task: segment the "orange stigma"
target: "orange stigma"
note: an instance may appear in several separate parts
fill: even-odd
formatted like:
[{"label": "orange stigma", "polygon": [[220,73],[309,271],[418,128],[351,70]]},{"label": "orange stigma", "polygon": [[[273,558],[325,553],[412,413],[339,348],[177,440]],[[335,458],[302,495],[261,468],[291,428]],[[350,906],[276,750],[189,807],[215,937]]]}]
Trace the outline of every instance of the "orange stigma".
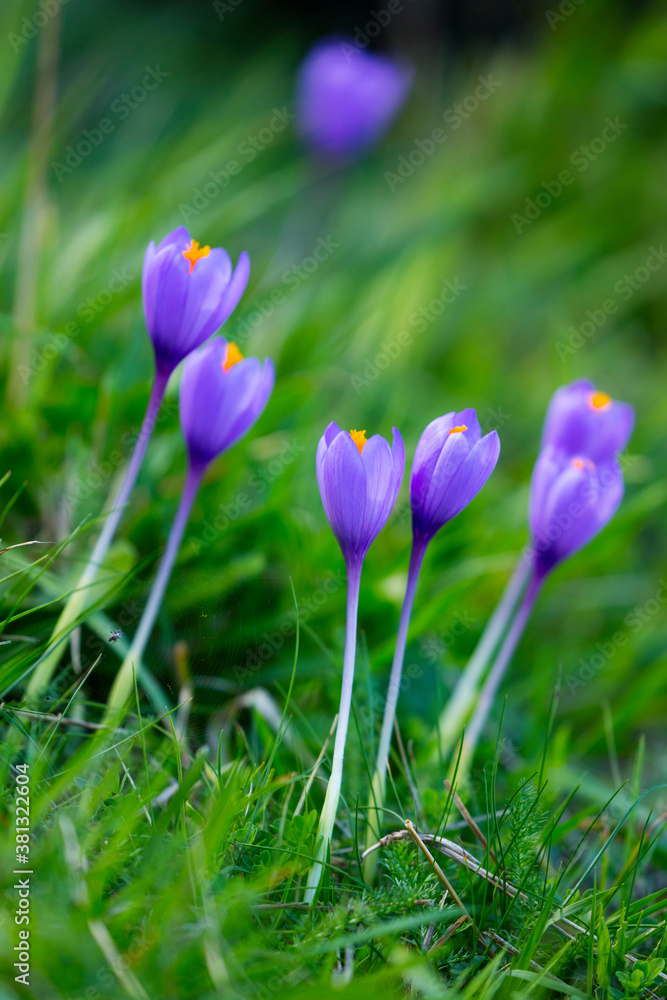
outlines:
[{"label": "orange stigma", "polygon": [[591,460],[578,457],[572,458],[571,465],[580,472],[585,469],[592,470],[595,468],[595,464]]},{"label": "orange stigma", "polygon": [[223,364],[223,371],[227,372],[234,365],[243,359],[243,356],[235,342],[228,342],[226,355]]},{"label": "orange stigma", "polygon": [[353,441],[356,445],[358,449],[360,454],[361,454],[366,443],[366,431],[364,430],[359,431],[355,430],[351,430],[350,435]]},{"label": "orange stigma", "polygon": [[449,435],[456,433],[460,433],[466,431],[469,428],[465,425],[459,425],[450,429]]},{"label": "orange stigma", "polygon": [[208,256],[211,247],[207,245],[201,248],[198,242],[193,239],[189,247],[183,252],[183,256],[190,262],[190,267],[189,274],[191,274],[197,261],[202,258]]},{"label": "orange stigma", "polygon": [[595,392],[590,394],[589,401],[593,409],[600,410],[604,410],[610,405],[612,401],[610,396],[603,392]]}]

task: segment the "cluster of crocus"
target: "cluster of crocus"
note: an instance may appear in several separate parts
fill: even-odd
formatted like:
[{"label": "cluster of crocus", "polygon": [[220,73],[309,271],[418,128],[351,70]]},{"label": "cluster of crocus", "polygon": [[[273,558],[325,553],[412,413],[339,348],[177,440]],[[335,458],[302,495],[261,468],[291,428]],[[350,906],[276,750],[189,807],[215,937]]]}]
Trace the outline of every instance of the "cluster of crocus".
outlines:
[{"label": "cluster of crocus", "polygon": [[[462,765],[465,769],[481,734],[496,693],[522,633],[543,582],[558,564],[577,552],[597,535],[613,516],[622,498],[624,487],[619,455],[628,442],[634,423],[634,412],[631,405],[613,400],[587,380],[580,380],[556,390],[547,412],[540,451],[532,476],[529,505],[530,543],[502,599],[441,720],[441,735],[447,747],[459,736],[474,703],[474,711],[465,731]],[[500,644],[495,660],[478,694],[478,687],[492,654]]]},{"label": "cluster of crocus", "polygon": [[[62,655],[64,639],[85,609],[87,594],[103,563],[140,470],[170,376],[186,357],[181,399],[182,421],[190,456],[190,469],[178,518],[181,533],[205,464],[245,433],[263,409],[271,389],[273,374],[270,362],[263,368],[254,358],[242,361],[236,348],[221,338],[193,357],[192,352],[201,347],[228,319],[244,292],[249,276],[249,257],[243,251],[234,269],[225,249],[199,245],[183,226],[177,228],[156,245],[152,241],[146,251],[141,279],[145,318],[155,357],[154,380],[144,420],[124,478],[83,574],[58,620],[47,649],[32,677],[27,693],[37,696],[48,683]],[[145,615],[142,643],[133,645],[134,655],[143,646],[150,616]],[[171,543],[177,532],[172,531],[168,553],[172,564],[178,547]],[[153,619],[160,601],[151,599]],[[163,591],[168,572],[161,581]],[[170,562],[165,555],[163,567]]]},{"label": "cluster of crocus", "polygon": [[[365,431],[344,432],[331,423],[319,443],[316,462],[318,482],[325,512],[346,562],[348,584],[346,636],[340,708],[329,783],[319,825],[316,862],[309,874],[305,900],[311,904],[316,897],[331,838],[340,794],[345,746],[352,696],[356,643],[358,597],[362,564],[370,545],[389,518],[401,483],[405,461],[403,441],[395,428],[392,449],[380,435],[365,439]],[[409,622],[419,573],[428,544],[441,527],[463,510],[485,484],[498,460],[500,446],[496,431],[483,437],[474,409],[438,417],[424,430],[416,450],[410,481],[413,539],[409,571],[380,737],[371,808],[382,808],[388,756],[404,658]]]},{"label": "cluster of crocus", "polygon": [[305,143],[318,157],[337,160],[358,156],[379,139],[399,110],[410,88],[411,73],[391,59],[357,48],[354,42],[343,39],[329,39],[317,44],[306,57],[301,67],[297,82],[296,104],[298,128]]}]

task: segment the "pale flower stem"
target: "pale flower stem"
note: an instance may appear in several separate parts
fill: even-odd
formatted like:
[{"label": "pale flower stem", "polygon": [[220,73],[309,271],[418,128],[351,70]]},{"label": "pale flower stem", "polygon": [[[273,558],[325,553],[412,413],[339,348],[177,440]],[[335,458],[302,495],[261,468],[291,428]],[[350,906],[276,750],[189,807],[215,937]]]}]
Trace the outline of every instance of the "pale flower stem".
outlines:
[{"label": "pale flower stem", "polygon": [[166,548],[159,567],[150,595],[131,645],[116,677],[107,702],[106,721],[113,715],[122,710],[132,690],[133,682],[133,669],[137,671],[144,651],[151,634],[180,546],[194,500],[198,491],[204,469],[190,466],[187,475],[179,507],[171,528]]},{"label": "pale flower stem", "polygon": [[148,446],[163,399],[168,380],[167,376],[156,374],[141,429],[123,480],[91,555],[74,591],[70,596],[57,621],[50,638],[49,647],[33,673],[26,694],[33,697],[40,695],[48,684],[64,652],[68,630],[77,620],[85,608],[88,596],[88,590],[94,582],[113,539],[128,500],[134,486]]},{"label": "pale flower stem", "polygon": [[459,772],[464,773],[473,755],[487,719],[500,684],[514,652],[519,642],[541,586],[542,579],[533,574],[520,607],[499,651],[495,661],[479,695],[472,718],[466,728]]},{"label": "pale flower stem", "polygon": [[[396,708],[399,694],[409,626],[416,588],[427,545],[423,540],[413,540],[406,590],[400,618],[396,644],[392,665],[377,754],[375,775],[373,781],[373,796],[369,804],[369,810],[375,809],[377,816],[383,805],[386,782],[387,766],[393,731]],[[373,837],[374,833],[371,827],[369,814],[369,824],[368,835]]]},{"label": "pale flower stem", "polygon": [[309,872],[304,901],[311,905],[315,900],[329,850],[341,790],[344,754],[352,700],[356,648],[358,604],[361,569],[361,563],[351,562],[347,567],[347,598],[346,629],[343,672],[338,724],[336,732],[330,777],[318,828],[317,837],[316,860]]},{"label": "pale flower stem", "polygon": [[525,586],[531,571],[531,563],[525,552],[521,557],[486,628],[453,693],[440,717],[439,724],[440,744],[443,757],[447,755],[460,736],[474,704],[480,681],[491,657],[507,627],[521,593]]}]

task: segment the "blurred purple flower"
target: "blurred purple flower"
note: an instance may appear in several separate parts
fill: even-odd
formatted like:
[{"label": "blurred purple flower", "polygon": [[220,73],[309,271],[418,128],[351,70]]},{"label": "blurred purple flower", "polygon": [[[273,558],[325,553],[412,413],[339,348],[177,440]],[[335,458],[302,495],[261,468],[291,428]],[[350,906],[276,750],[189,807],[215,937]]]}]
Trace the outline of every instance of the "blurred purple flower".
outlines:
[{"label": "blurred purple flower", "polygon": [[143,263],[142,286],[146,325],[153,344],[158,374],[166,378],[188,354],[203,343],[223,325],[239,302],[248,282],[250,267],[248,253],[242,252],[234,270],[227,251],[221,248],[200,247],[190,236],[187,229],[182,225],[166,236],[157,247],[153,241],[148,246]]},{"label": "blurred purple flower", "polygon": [[572,456],[584,455],[595,462],[611,457],[624,449],[632,432],[634,421],[634,411],[631,405],[611,399],[606,393],[598,391],[590,380],[582,379],[561,387],[553,395],[546,416],[541,447],[552,445]]},{"label": "blurred purple flower", "polygon": [[540,580],[559,563],[579,550],[601,531],[615,513],[623,496],[624,486],[622,473],[616,457],[605,458],[600,464],[583,455],[573,457],[551,445],[547,445],[541,452],[534,469],[531,485],[529,517],[531,530],[534,573]]},{"label": "blurred purple flower", "polygon": [[482,437],[478,420],[474,409],[467,409],[459,413],[451,412],[432,421],[423,432],[418,443],[413,463],[410,484],[410,494],[414,537],[426,544],[442,526],[461,512],[472,500],[485,484],[496,465],[501,448],[496,430]]},{"label": "blurred purple flower", "polygon": [[180,420],[187,447],[191,467],[202,469],[218,456],[235,444],[253,425],[264,410],[273,389],[275,377],[273,363],[269,357],[262,364],[256,357],[244,358],[235,344],[226,342],[223,337],[217,337],[190,355],[184,365],[180,393]]},{"label": "blurred purple flower", "polygon": [[376,142],[392,121],[406,97],[411,83],[411,73],[390,58],[360,50],[350,40],[330,39],[318,43],[305,58],[298,74],[296,101],[299,132],[310,149],[325,158],[345,158],[357,155]]},{"label": "blurred purple flower", "polygon": [[316,460],[317,479],[325,512],[347,564],[360,566],[371,544],[385,524],[393,508],[403,475],[405,462],[404,446],[400,433],[393,427],[392,447],[381,435],[374,435],[366,442],[365,431],[342,431],[333,421],[327,428],[318,445]]}]

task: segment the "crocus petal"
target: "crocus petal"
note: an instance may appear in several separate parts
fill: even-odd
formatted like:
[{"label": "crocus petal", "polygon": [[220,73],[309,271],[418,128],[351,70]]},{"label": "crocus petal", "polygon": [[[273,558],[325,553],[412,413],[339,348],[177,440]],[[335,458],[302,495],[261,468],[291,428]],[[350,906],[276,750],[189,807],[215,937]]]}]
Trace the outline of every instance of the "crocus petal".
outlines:
[{"label": "crocus petal", "polygon": [[430,421],[420,436],[414,456],[411,477],[411,487],[419,491],[426,489],[431,478],[443,445],[447,439],[450,431],[456,424],[454,411]]},{"label": "crocus petal", "polygon": [[[590,541],[609,521],[617,509],[623,494],[623,477],[618,463],[612,459],[597,467],[590,459],[572,459],[553,448],[537,471],[538,486],[531,496],[531,526],[534,562],[537,572],[544,575],[560,562],[574,554]],[[533,507],[538,498],[541,505]]]},{"label": "crocus petal", "polygon": [[181,343],[188,352],[198,346],[215,333],[221,327],[221,305],[227,292],[232,271],[231,259],[223,248],[213,248],[207,257],[200,259],[187,280],[186,314],[193,319],[188,329],[182,331]]},{"label": "crocus petal", "polygon": [[191,237],[188,229],[184,226],[179,226],[164,237],[156,249],[161,250],[167,247],[176,247],[179,249],[185,248],[191,243]]},{"label": "crocus petal", "polygon": [[274,371],[272,362],[267,358],[263,365],[257,358],[246,358],[224,371],[227,346],[223,338],[217,337],[189,356],[184,367],[181,383],[180,402],[181,424],[186,441],[191,465],[204,466],[235,444],[251,427],[265,408],[274,385]]},{"label": "crocus petal", "polygon": [[530,485],[529,518],[531,530],[534,534],[541,530],[541,523],[548,493],[554,481],[560,472],[563,463],[562,454],[556,450],[554,446],[548,445],[540,453],[534,467]]},{"label": "crocus petal", "polygon": [[154,292],[155,302],[150,331],[158,363],[163,357],[167,365],[175,366],[175,359],[181,357],[181,343],[184,312],[187,296],[187,262],[172,252],[170,246],[158,251],[152,263],[152,268],[156,271]]},{"label": "crocus petal", "polygon": [[250,258],[244,250],[240,256],[230,280],[225,294],[219,307],[218,328],[223,325],[235,309],[247,286],[250,274]]},{"label": "crocus petal", "polygon": [[429,541],[441,527],[464,509],[486,482],[497,462],[500,446],[496,431],[483,437],[475,409],[469,408],[456,413],[449,413],[431,422],[423,432],[418,443],[413,464],[410,483],[410,496],[414,536]]},{"label": "crocus petal", "polygon": [[467,430],[466,437],[471,447],[479,441],[481,437],[481,430],[475,410],[472,407],[455,414],[455,426],[465,426]]},{"label": "crocus petal", "polygon": [[385,524],[392,510],[403,475],[405,456],[402,438],[394,427],[392,447],[378,434],[364,442],[361,454],[350,434],[331,422],[326,429],[318,445],[316,460],[317,479],[326,516],[337,539],[346,562],[360,563],[372,542]]},{"label": "crocus petal", "polygon": [[468,506],[485,484],[496,466],[500,451],[500,442],[496,430],[479,440],[470,451],[456,471],[455,477],[449,488],[443,490],[443,500],[436,510],[435,519],[443,524],[455,517]]},{"label": "crocus petal", "polygon": [[357,448],[348,433],[340,433],[329,446],[324,464],[324,488],[330,524],[346,559],[356,557],[363,558],[365,552],[361,546],[363,522],[366,504],[366,478],[361,457]]},{"label": "crocus petal", "polygon": [[142,281],[146,325],[154,347],[157,370],[168,376],[184,357],[214,334],[231,314],[246,286],[249,272],[249,258],[243,252],[234,271],[228,254],[223,248],[214,248],[192,261],[184,256],[192,241],[186,228],[181,226],[165,237],[157,247],[152,242],[145,253]]},{"label": "crocus petal", "polygon": [[443,444],[430,480],[421,496],[421,507],[419,511],[419,520],[427,535],[434,533],[434,523],[438,523],[436,530],[442,526],[437,516],[439,507],[445,494],[449,489],[460,467],[470,452],[470,446],[463,433],[455,433],[449,435]]},{"label": "crocus petal", "polygon": [[561,449],[571,456],[585,455],[596,462],[604,461],[624,449],[632,432],[634,421],[634,410],[630,405],[609,398],[598,392],[590,380],[583,379],[561,387],[554,393],[547,412],[541,447],[551,446]]},{"label": "crocus petal", "polygon": [[330,444],[341,431],[337,424],[331,422],[327,427],[324,434],[319,441],[316,456],[316,464],[318,483],[320,480],[320,474],[326,453]]},{"label": "crocus petal", "polygon": [[393,503],[389,505],[389,511],[386,510],[391,491],[393,471],[393,462],[392,451],[387,441],[379,435],[374,435],[365,444],[361,455],[366,481],[366,501],[363,516],[362,537],[370,543],[377,535],[386,522]]}]

